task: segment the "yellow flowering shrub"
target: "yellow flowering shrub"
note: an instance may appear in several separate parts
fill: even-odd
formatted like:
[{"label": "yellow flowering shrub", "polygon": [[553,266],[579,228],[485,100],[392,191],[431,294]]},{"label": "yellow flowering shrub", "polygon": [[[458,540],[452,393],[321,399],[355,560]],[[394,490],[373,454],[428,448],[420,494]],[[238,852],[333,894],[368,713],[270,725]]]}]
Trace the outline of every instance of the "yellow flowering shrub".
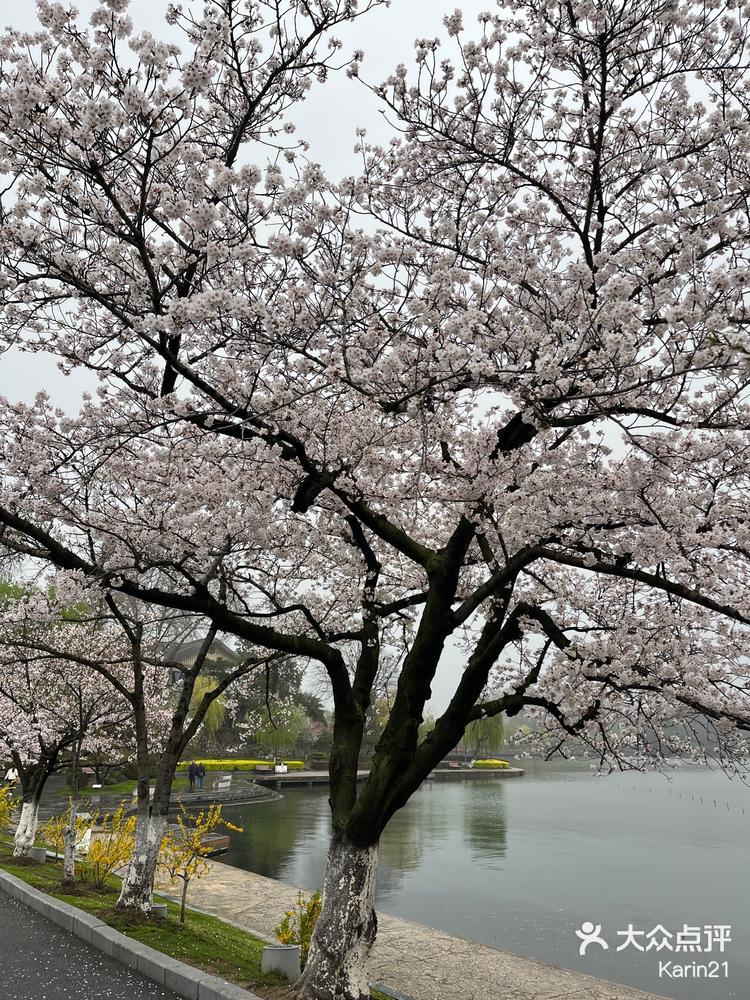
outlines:
[{"label": "yellow flowering shrub", "polygon": [[12,790],[8,785],[0,789],[0,831],[4,830],[10,825],[13,809]]},{"label": "yellow flowering shrub", "polygon": [[281,944],[299,945],[301,967],[305,966],[314,929],[322,909],[322,895],[320,890],[316,890],[309,899],[305,900],[302,893],[298,892],[298,901],[294,908],[287,910],[284,917],[274,930],[276,936]]},{"label": "yellow flowering shrub", "polygon": [[124,801],[112,815],[106,814],[100,820],[101,830],[96,838],[93,838],[83,866],[84,876],[91,879],[95,886],[103,887],[112,873],[126,863],[130,857],[134,848],[136,819],[135,815],[126,816]]},{"label": "yellow flowering shrub", "polygon": [[508,761],[500,759],[482,759],[480,760],[475,760],[473,764],[473,768],[484,769],[503,769],[511,767]]},{"label": "yellow flowering shrub", "polygon": [[183,883],[181,898],[180,922],[184,924],[187,891],[190,882],[195,878],[199,878],[209,870],[205,858],[212,848],[205,841],[206,836],[221,826],[233,832],[243,832],[243,828],[235,825],[222,817],[222,806],[219,802],[212,804],[195,815],[190,814],[181,802],[176,827],[169,827],[162,841],[159,865],[173,880],[179,878]]},{"label": "yellow flowering shrub", "polygon": [[[69,827],[72,804],[69,799],[68,807],[61,814],[50,817],[41,827],[39,831],[39,838],[46,847],[60,856],[64,854],[65,830]],[[80,844],[88,832],[92,830],[96,823],[96,816],[89,814],[83,816],[76,814],[76,844]]]}]

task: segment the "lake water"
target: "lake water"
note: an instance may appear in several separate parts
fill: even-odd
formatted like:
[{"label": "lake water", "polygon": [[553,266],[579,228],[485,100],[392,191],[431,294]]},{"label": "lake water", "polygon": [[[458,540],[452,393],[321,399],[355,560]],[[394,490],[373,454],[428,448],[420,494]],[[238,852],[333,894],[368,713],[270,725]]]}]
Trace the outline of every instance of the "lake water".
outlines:
[{"label": "lake water", "polygon": [[[512,780],[484,779],[427,783],[391,822],[381,841],[377,906],[383,911],[526,956],[683,1000],[746,1000],[750,995],[750,788],[717,772],[688,767],[671,772],[669,779],[659,774],[627,774],[596,778],[584,765],[523,762],[527,776]],[[330,825],[326,788],[289,789],[279,801],[226,810],[227,817],[245,827],[244,835],[233,835],[227,863],[310,889],[321,887]],[[664,935],[637,937],[638,944],[653,947],[641,953],[631,944],[618,952],[629,924],[647,934],[659,925],[674,935],[686,925],[700,927],[702,945],[707,944],[706,926],[731,926],[731,942],[700,954],[656,949]],[[658,975],[660,960],[680,964],[719,962],[718,979],[676,979]],[[582,957],[575,932],[586,920],[600,926],[609,949],[593,944]]]}]

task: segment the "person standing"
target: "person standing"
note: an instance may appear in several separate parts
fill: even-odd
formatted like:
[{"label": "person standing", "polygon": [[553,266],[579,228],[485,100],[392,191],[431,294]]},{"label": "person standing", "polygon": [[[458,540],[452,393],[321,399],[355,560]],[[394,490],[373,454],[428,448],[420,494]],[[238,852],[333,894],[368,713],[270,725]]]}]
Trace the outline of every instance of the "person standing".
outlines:
[{"label": "person standing", "polygon": [[8,769],[5,775],[5,782],[12,788],[18,783],[19,779],[19,773],[15,766],[11,765]]},{"label": "person standing", "polygon": [[196,772],[197,786],[199,790],[202,790],[206,771],[205,765],[201,762],[198,762]]},{"label": "person standing", "polygon": [[196,761],[191,761],[191,762],[188,768],[189,788],[189,791],[192,792],[195,790],[195,785],[197,769]]}]

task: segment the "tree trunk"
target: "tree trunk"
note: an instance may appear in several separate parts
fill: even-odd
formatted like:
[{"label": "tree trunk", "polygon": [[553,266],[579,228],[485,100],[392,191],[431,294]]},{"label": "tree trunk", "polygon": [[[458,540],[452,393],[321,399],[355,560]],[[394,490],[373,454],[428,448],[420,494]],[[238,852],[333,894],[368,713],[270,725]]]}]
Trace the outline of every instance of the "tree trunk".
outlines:
[{"label": "tree trunk", "polygon": [[150,794],[150,758],[148,750],[146,713],[139,662],[136,662],[136,690],[133,703],[138,771],[136,827],[134,848],[123,878],[120,894],[116,905],[118,909],[136,910],[148,915],[151,911],[153,900],[153,889],[163,836],[166,829],[170,795],[176,760],[162,761],[155,782],[153,803]]},{"label": "tree trunk", "polygon": [[122,885],[117,907],[121,909],[135,909],[147,914],[151,912],[153,891],[162,840],[167,826],[171,790],[178,759],[175,755],[165,753],[160,762],[155,782],[153,802],[150,797],[148,770],[139,778],[137,814],[134,849]]},{"label": "tree trunk", "polygon": [[132,701],[136,736],[136,753],[138,765],[138,797],[135,845],[123,882],[117,907],[121,909],[136,909],[147,914],[151,912],[153,888],[163,836],[166,828],[172,787],[177,766],[183,753],[206,715],[197,713],[189,726],[185,726],[195,682],[214,636],[209,632],[192,672],[185,675],[177,706],[173,712],[169,735],[159,760],[152,803],[149,794],[149,760],[145,703],[143,692],[143,679],[139,649],[134,658],[135,670],[135,687]]},{"label": "tree trunk", "polygon": [[63,869],[62,886],[72,886],[75,882],[75,862],[77,806],[77,797],[72,797],[70,805],[70,820],[64,831],[63,836],[64,849],[63,852]]},{"label": "tree trunk", "polygon": [[377,845],[358,847],[340,833],[335,833],[330,844],[325,880],[323,909],[317,923],[305,968],[297,984],[299,1000],[369,1000],[368,961],[377,930],[377,920],[374,908]]},{"label": "tree trunk", "polygon": [[18,825],[14,837],[14,847],[13,854],[17,857],[25,857],[34,843],[38,825],[39,798],[35,795],[28,801],[23,801]]},{"label": "tree trunk", "polygon": [[[72,768],[72,781],[69,822],[63,834],[63,870],[62,885],[70,887],[75,883],[75,860],[77,816],[79,792],[79,767],[81,748],[80,736],[73,755]],[[79,729],[79,733],[83,730]]]},{"label": "tree trunk", "polygon": [[151,913],[153,889],[161,844],[167,821],[166,815],[139,815],[137,819],[134,850],[126,870],[116,908],[138,910],[146,914]]},{"label": "tree trunk", "polygon": [[180,923],[185,923],[186,898],[188,889],[189,880],[187,877],[183,877],[183,886],[181,895],[180,918]]}]

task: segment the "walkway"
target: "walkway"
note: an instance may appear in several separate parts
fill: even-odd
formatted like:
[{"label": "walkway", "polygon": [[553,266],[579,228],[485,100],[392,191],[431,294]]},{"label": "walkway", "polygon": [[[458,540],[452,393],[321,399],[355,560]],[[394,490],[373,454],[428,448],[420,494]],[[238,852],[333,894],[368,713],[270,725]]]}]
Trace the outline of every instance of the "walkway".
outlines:
[{"label": "walkway", "polygon": [[23,904],[0,891],[0,994],[4,1000],[179,1000],[178,995],[166,990],[63,930]]},{"label": "walkway", "polygon": [[[259,771],[253,772],[255,782],[259,785],[278,788],[285,786],[312,786],[318,784],[328,785],[330,780],[328,771],[298,770],[280,774],[269,771]],[[455,768],[441,767],[434,770],[427,780],[438,780],[505,779],[523,777],[524,769],[514,767],[498,770],[476,770],[465,768]],[[356,782],[364,782],[370,774],[370,770],[357,770]]]},{"label": "walkway", "polygon": [[[661,1000],[654,995],[520,957],[392,916],[379,913],[379,930],[372,961],[372,977],[404,993],[415,1000]],[[298,890],[293,886],[212,861],[208,875],[190,885],[190,904],[266,936],[271,936],[275,925],[285,910],[296,903]],[[162,887],[169,894],[177,894],[178,888],[167,884]]]},{"label": "walkway", "polygon": [[[217,789],[217,780],[213,778],[206,781],[204,789],[192,793],[183,789],[174,792],[170,800],[170,811],[177,811],[180,800],[188,810],[194,811],[214,802],[232,806],[252,804],[278,798],[278,794],[269,788],[262,787],[244,772],[232,774],[231,786]],[[100,791],[88,791],[81,796],[78,810],[100,813],[112,812],[124,801],[128,808],[134,809],[136,803],[132,793],[112,792],[106,786]],[[64,810],[69,802],[69,789],[60,781],[50,780],[42,799],[40,815],[43,820]]]}]

